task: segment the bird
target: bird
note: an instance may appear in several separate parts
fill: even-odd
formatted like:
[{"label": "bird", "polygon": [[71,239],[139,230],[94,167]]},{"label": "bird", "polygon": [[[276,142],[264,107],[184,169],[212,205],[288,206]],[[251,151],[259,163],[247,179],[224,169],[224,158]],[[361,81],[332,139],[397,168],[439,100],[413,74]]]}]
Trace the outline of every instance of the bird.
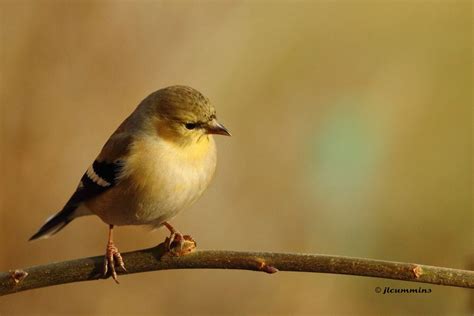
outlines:
[{"label": "bird", "polygon": [[197,90],[188,86],[176,85],[160,89],[147,96],[119,126],[107,141],[96,158],[83,175],[75,191],[62,209],[46,220],[44,224],[30,239],[48,238],[61,230],[73,220],[81,216],[96,215],[109,226],[103,271],[104,277],[110,273],[114,281],[118,283],[116,265],[126,272],[125,263],[113,239],[114,226],[133,225],[144,225],[155,229],[164,226],[171,232],[165,243],[171,255],[183,255],[193,250],[197,246],[192,237],[181,233],[168,222],[179,212],[192,204],[201,196],[212,180],[215,171],[217,158],[216,145],[212,135],[232,136],[226,127],[217,121],[215,108],[206,97]]}]

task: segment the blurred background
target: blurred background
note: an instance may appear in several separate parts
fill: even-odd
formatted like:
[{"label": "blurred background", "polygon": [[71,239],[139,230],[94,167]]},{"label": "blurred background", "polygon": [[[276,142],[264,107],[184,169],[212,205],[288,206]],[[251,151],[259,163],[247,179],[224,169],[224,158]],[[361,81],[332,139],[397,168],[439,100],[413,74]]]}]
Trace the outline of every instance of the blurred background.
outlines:
[{"label": "blurred background", "polygon": [[[200,201],[171,221],[183,232],[192,234],[201,249],[220,249],[320,253],[412,262],[466,269],[473,260],[472,155],[472,3],[468,1],[390,1],[385,3],[354,1],[288,2],[89,1],[0,1],[1,134],[0,161],[0,271],[104,253],[108,227],[96,217],[78,219],[52,239],[26,242],[48,216],[61,208],[110,134],[147,94],[171,84],[187,84],[205,93],[217,108],[219,118],[232,132],[233,138],[217,137],[219,166],[213,183]],[[64,285],[11,295],[0,299],[0,314],[175,315],[308,315],[319,314],[400,315],[438,314],[469,315],[469,290],[412,283],[337,275],[281,272],[274,275],[244,271],[181,270],[122,276],[120,287],[109,280]],[[168,235],[164,228],[154,233],[139,227],[121,227],[116,232],[116,243],[123,252],[157,245]],[[374,293],[374,287],[431,288],[432,294],[384,295]]]}]

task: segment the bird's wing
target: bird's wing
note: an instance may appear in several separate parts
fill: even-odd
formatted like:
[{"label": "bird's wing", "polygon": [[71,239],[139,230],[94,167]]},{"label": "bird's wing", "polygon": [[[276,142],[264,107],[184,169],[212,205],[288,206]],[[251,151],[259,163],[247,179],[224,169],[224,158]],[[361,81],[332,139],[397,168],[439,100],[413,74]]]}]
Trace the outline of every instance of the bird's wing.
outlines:
[{"label": "bird's wing", "polygon": [[77,189],[66,204],[65,208],[76,208],[79,204],[97,196],[106,191],[112,188],[119,183],[122,167],[124,162],[123,157],[125,157],[130,147],[132,137],[128,134],[124,133],[117,133],[112,135],[108,141],[104,146],[100,154],[83,175]]},{"label": "bird's wing", "polygon": [[120,180],[120,175],[123,163],[123,158],[128,152],[131,142],[131,137],[124,133],[116,132],[105,145],[97,158],[82,177],[79,185],[74,193],[61,211],[49,218],[46,222],[29,240],[48,237],[58,232],[76,217],[81,215],[76,213],[77,208],[82,203],[103,193],[118,184]]}]

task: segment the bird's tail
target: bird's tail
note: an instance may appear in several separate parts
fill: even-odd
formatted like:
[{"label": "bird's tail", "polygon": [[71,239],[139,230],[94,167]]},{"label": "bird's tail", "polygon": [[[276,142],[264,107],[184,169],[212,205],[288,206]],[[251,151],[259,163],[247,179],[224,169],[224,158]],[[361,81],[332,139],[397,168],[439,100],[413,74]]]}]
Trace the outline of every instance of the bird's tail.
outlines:
[{"label": "bird's tail", "polygon": [[58,232],[62,229],[77,216],[75,214],[77,207],[66,207],[46,220],[45,224],[28,240],[30,241],[41,238],[48,238]]}]

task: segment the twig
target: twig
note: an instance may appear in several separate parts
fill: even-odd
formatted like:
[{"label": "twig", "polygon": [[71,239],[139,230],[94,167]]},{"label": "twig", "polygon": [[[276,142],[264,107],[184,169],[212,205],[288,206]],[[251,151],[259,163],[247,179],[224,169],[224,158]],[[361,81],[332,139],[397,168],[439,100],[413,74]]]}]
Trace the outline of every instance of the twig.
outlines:
[{"label": "twig", "polygon": [[[457,287],[474,288],[474,271],[461,270],[416,264],[326,255],[281,253],[247,252],[207,250],[197,251],[186,256],[174,257],[166,254],[165,247],[161,244],[156,247],[122,254],[128,272],[123,274],[130,274],[149,271],[173,269],[237,269],[259,271],[274,273],[279,271],[316,272],[323,273],[344,274],[409,281]],[[15,270],[0,273],[0,296],[33,289],[62,284],[83,281],[102,279],[103,257],[91,257]]]}]

